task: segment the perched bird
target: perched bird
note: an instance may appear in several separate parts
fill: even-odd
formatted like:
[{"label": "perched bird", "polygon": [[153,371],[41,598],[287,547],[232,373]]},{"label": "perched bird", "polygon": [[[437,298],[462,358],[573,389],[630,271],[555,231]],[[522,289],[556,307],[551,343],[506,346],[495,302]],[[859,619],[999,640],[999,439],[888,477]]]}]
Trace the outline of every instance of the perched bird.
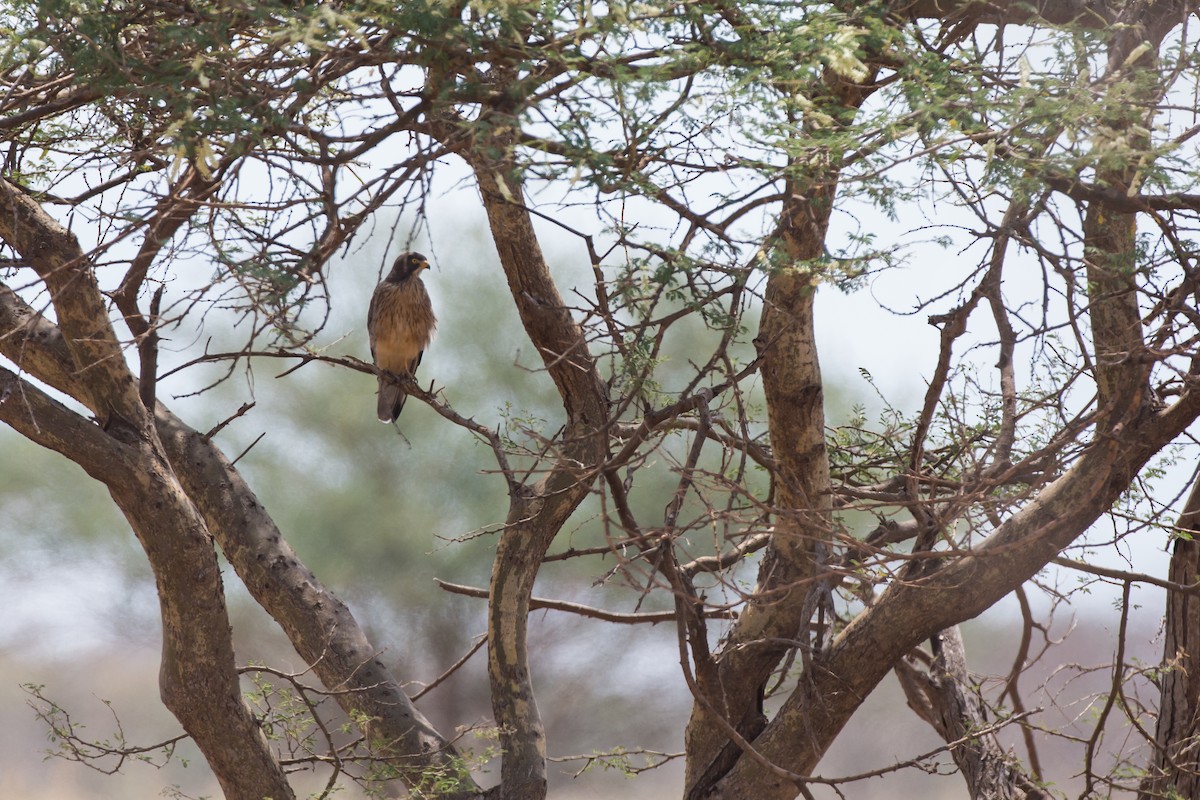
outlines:
[{"label": "perched bird", "polygon": [[[371,352],[375,364],[381,369],[399,376],[413,377],[425,349],[429,345],[436,327],[436,320],[429,297],[420,277],[420,272],[429,267],[428,259],[419,253],[407,252],[397,257],[389,274],[375,289],[370,302],[367,323]],[[382,422],[393,422],[401,412],[406,396],[401,386],[390,376],[382,373],[379,377],[377,413]]]}]

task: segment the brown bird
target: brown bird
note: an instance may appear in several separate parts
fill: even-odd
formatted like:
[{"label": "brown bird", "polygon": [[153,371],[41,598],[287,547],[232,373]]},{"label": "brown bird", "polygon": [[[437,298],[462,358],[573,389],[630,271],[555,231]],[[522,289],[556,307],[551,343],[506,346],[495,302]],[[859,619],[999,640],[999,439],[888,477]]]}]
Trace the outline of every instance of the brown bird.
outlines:
[{"label": "brown bird", "polygon": [[[420,272],[429,267],[428,260],[420,253],[406,252],[395,260],[392,270],[375,289],[370,302],[367,323],[371,351],[374,362],[379,368],[397,376],[413,377],[425,349],[429,345],[436,327],[436,320],[428,294],[420,278]],[[379,379],[377,411],[379,419],[384,422],[395,422],[403,407],[407,395],[398,382],[387,374],[380,374]]]}]

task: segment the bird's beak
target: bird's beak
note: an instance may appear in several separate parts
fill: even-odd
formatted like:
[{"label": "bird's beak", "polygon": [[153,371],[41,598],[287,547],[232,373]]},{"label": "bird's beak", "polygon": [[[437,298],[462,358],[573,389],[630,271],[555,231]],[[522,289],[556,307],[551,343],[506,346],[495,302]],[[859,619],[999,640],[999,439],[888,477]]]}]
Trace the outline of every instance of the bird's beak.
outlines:
[{"label": "bird's beak", "polygon": [[427,260],[423,260],[418,265],[419,269],[429,269],[430,265]]}]

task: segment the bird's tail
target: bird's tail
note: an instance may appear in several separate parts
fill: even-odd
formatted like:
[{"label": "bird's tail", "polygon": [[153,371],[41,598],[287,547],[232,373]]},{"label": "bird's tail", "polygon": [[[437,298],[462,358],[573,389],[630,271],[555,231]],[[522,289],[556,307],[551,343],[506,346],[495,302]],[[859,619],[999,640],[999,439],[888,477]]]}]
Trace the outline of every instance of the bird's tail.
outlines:
[{"label": "bird's tail", "polygon": [[399,385],[381,377],[379,381],[377,408],[377,414],[380,421],[390,423],[396,420],[402,410],[406,396]]}]

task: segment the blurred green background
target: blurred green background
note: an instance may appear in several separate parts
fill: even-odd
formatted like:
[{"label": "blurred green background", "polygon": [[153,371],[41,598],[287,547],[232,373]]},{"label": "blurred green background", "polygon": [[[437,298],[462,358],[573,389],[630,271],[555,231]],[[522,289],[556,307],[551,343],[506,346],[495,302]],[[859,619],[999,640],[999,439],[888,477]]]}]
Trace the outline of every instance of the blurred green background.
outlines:
[{"label": "blurred green background", "polygon": [[[402,680],[415,692],[460,658],[484,631],[484,601],[447,594],[433,579],[486,587],[497,528],[508,509],[505,488],[488,447],[418,402],[409,401],[396,429],[374,418],[374,378],[316,362],[276,379],[296,361],[259,359],[206,393],[187,396],[223,372],[223,366],[201,366],[163,383],[159,396],[193,427],[206,431],[252,400],[256,407],[221,431],[217,440],[231,457],[251,447],[238,464],[303,561],[350,606]],[[51,800],[220,795],[192,747],[162,769],[134,762],[112,777],[45,754],[51,745],[20,684],[37,683],[97,740],[111,737],[118,717],[128,743],[147,744],[177,735],[179,727],[157,701],[158,627],[154,582],[138,546],[105,490],[72,464],[0,429],[0,603],[0,797]],[[673,626],[617,626],[553,612],[535,612],[532,621],[532,664],[553,758],[642,747],[678,752],[691,703],[680,675]],[[480,215],[468,197],[445,199],[428,238],[413,242],[435,265],[424,277],[440,319],[439,332],[417,375],[422,385],[436,384],[456,410],[492,427],[532,420],[550,434],[561,424],[561,408],[519,326]],[[873,409],[876,399],[858,371],[868,368],[898,406],[916,407],[925,386],[897,363],[894,340],[917,350],[929,343],[927,326],[892,319],[878,347],[856,348],[837,332],[846,317],[876,303],[829,290],[821,301],[829,420],[845,419],[856,402]],[[893,680],[865,705],[818,771],[826,776],[864,772],[941,746],[935,734],[906,710]],[[372,240],[329,266],[330,316],[315,344],[333,356],[367,357],[364,317],[369,295],[385,263],[403,247]],[[1060,623],[1077,631],[1038,674],[1073,697],[1103,688],[1107,674],[1056,670],[1061,664],[1103,661],[1111,654],[1113,611],[1101,602]],[[584,761],[555,763],[552,796],[559,798],[677,798],[680,760],[633,779],[598,764],[576,777]],[[545,568],[534,594],[630,612],[641,593],[618,578],[603,581],[613,559],[559,562]],[[483,652],[419,703],[441,731],[486,724],[490,716]],[[230,604],[240,659],[299,671],[305,667],[227,569]],[[982,672],[1005,673],[1019,632],[1010,601],[965,626],[973,664]],[[910,769],[850,786],[854,798],[962,798],[962,780]],[[213,311],[205,332],[176,330],[164,342],[164,366],[237,342],[242,331]],[[581,246],[551,235],[546,253],[565,296],[590,292],[591,271]],[[660,516],[675,482],[665,458],[639,486],[634,499],[646,520]],[[688,374],[687,351],[712,333],[697,327],[680,329],[658,378],[666,384]],[[603,543],[594,502],[585,504],[552,551]],[[1157,660],[1154,637],[1161,600],[1146,596],[1133,651]],[[664,607],[669,598],[660,591],[641,604],[641,611]],[[1073,725],[1068,710],[1053,719]]]}]

